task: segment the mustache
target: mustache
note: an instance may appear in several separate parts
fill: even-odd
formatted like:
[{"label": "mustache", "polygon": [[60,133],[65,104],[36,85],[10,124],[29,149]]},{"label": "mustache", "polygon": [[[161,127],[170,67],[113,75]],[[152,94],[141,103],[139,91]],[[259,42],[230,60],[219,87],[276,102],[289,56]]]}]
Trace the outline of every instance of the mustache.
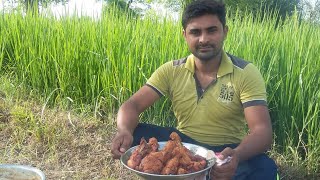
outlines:
[{"label": "mustache", "polygon": [[197,48],[213,48],[216,46],[213,44],[201,44],[197,45]]}]

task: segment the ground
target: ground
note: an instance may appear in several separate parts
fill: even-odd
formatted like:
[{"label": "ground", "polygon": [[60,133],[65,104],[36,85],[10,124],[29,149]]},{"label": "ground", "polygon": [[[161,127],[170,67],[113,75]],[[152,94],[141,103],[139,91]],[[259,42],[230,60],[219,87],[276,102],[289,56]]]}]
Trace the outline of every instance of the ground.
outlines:
[{"label": "ground", "polygon": [[[44,172],[48,180],[55,179],[53,180],[100,179],[137,179],[137,177],[122,166],[119,160],[114,160],[111,156],[110,150],[112,138],[116,132],[115,123],[115,116],[111,115],[103,118],[98,118],[94,115],[86,114],[81,114],[56,108],[51,108],[47,107],[43,104],[35,102],[32,100],[16,100],[6,97],[5,93],[0,92],[0,163],[7,164],[22,164],[36,167]],[[314,179],[305,176],[305,173],[300,173],[299,169],[282,164],[281,156],[274,153],[275,158],[280,166],[281,179]]]}]

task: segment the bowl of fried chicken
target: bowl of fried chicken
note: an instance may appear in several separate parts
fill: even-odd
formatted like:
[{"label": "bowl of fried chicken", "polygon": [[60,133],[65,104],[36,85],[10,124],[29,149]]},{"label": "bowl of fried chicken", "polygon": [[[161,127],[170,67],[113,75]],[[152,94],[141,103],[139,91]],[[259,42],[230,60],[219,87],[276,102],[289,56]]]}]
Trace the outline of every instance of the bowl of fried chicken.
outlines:
[{"label": "bowl of fried chicken", "polygon": [[173,132],[170,136],[170,140],[163,142],[158,142],[156,138],[150,138],[148,142],[143,138],[141,139],[140,144],[129,149],[122,155],[120,159],[121,163],[124,167],[137,174],[140,178],[144,179],[157,180],[168,180],[183,179],[185,180],[194,179],[202,176],[205,177],[206,172],[215,164],[216,160],[214,156],[210,155],[212,151],[210,151],[206,148],[196,145],[188,143],[181,142],[181,139],[177,133]]}]

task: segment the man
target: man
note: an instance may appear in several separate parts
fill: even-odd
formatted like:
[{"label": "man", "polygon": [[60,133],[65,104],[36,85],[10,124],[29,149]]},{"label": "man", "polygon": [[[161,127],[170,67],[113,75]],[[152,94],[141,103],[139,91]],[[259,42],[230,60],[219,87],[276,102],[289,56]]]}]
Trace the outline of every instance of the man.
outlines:
[{"label": "man", "polygon": [[[183,35],[192,54],[186,58],[167,62],[155,71],[145,85],[140,89],[120,107],[117,118],[118,131],[112,143],[112,153],[114,158],[118,158],[131,146],[139,144],[141,137],[149,138],[155,137],[160,141],[167,141],[171,132],[176,132],[180,135],[183,142],[194,143],[211,149],[216,152],[221,152],[219,158],[223,160],[229,156],[232,157],[231,161],[221,166],[215,165],[210,172],[210,177],[214,179],[275,179],[277,168],[273,161],[263,153],[270,148],[272,141],[272,129],[266,99],[266,91],[263,78],[258,70],[254,65],[234,56],[224,53],[223,44],[228,32],[226,24],[226,14],[224,4],[211,0],[200,0],[192,3],[185,8],[182,19]],[[171,99],[174,113],[177,119],[177,128],[166,128],[153,125],[138,123],[140,114],[158,100],[162,96],[167,96]],[[245,134],[245,124],[249,125],[249,133]]]}]

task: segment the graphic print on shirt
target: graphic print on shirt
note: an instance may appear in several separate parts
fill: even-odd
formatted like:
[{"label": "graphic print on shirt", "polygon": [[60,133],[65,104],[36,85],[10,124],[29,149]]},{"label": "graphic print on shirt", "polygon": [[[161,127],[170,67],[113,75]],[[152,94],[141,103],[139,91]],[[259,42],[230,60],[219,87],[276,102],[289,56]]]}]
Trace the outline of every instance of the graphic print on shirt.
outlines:
[{"label": "graphic print on shirt", "polygon": [[229,84],[222,84],[221,87],[219,96],[217,100],[222,103],[227,103],[227,104],[232,102],[233,101],[234,93],[234,89],[231,83],[227,83]]}]

